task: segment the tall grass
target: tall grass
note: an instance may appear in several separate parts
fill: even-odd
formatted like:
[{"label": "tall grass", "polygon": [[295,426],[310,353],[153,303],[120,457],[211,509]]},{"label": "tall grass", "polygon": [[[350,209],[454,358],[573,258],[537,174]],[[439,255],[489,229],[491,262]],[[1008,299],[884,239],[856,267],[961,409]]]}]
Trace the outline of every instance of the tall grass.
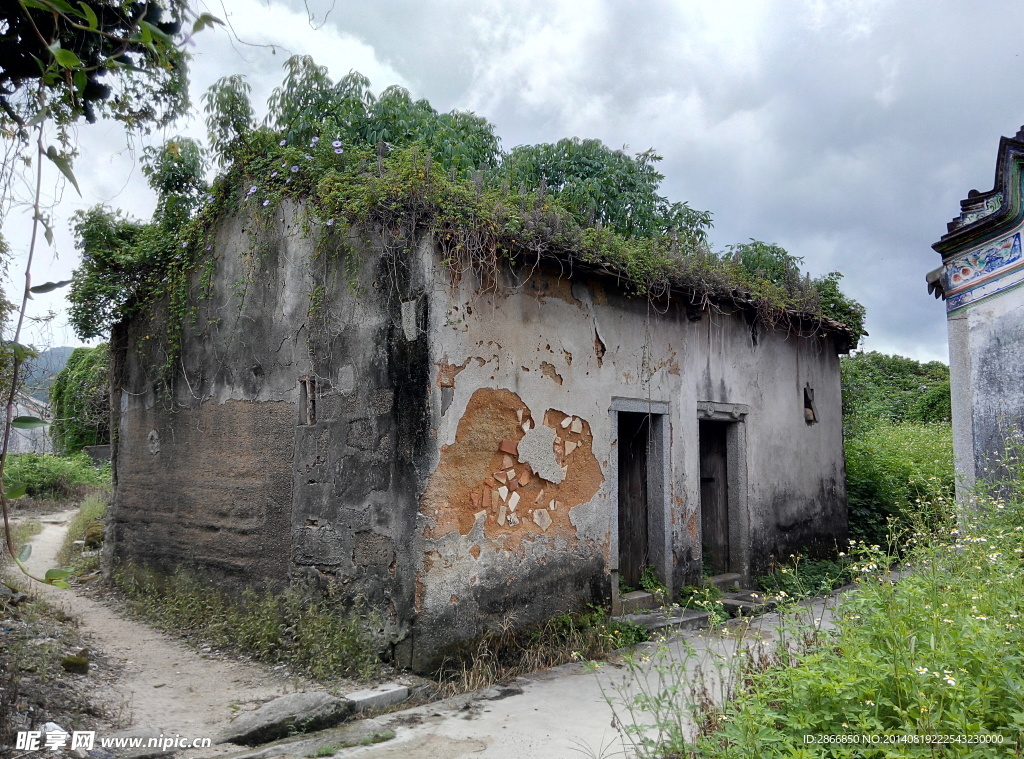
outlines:
[{"label": "tall grass", "polygon": [[607,611],[598,607],[591,607],[584,611],[558,615],[538,624],[524,628],[517,627],[512,620],[498,629],[487,632],[447,659],[435,675],[440,682],[442,695],[450,696],[483,688],[524,675],[574,661],[606,658],[612,652],[647,640],[649,636],[646,628],[631,622],[611,619]]},{"label": "tall grass", "polygon": [[[833,627],[787,619],[788,639],[766,655],[724,658],[714,678],[731,685],[719,700],[695,698],[700,689],[682,678],[692,676],[692,662],[667,658],[658,665],[658,689],[620,702],[620,706],[646,718],[654,727],[631,735],[638,754],[644,757],[705,757],[712,759],[767,757],[1021,756],[1024,749],[1024,493],[1019,488],[1008,498],[978,495],[975,509],[955,514],[952,499],[938,493],[921,502],[927,518],[917,519],[917,528],[893,533],[888,543],[852,545],[850,571],[855,577],[858,591],[844,599],[834,611]],[[650,676],[637,662],[638,680]],[[891,569],[898,560],[902,571],[897,576]]]},{"label": "tall grass", "polygon": [[287,664],[294,669],[319,679],[345,677],[368,679],[378,672],[377,634],[384,625],[379,616],[358,607],[346,607],[332,598],[314,598],[294,588],[279,592],[247,589],[236,595],[225,591],[195,575],[179,572],[169,577],[137,566],[123,565],[113,571],[114,583],[125,595],[129,610],[143,621],[169,631],[188,633],[214,646],[233,649],[267,662]]},{"label": "tall grass", "polygon": [[[861,424],[845,441],[850,536],[870,544],[884,544],[888,538],[891,523],[895,523],[898,529],[909,527],[921,528],[921,518],[931,518],[923,510],[938,497],[949,498],[953,495],[954,482],[951,426],[945,423],[919,424],[908,422],[897,424],[879,422],[872,425]],[[936,524],[923,525],[926,529],[936,528]]]},{"label": "tall grass", "polygon": [[100,561],[100,555],[97,551],[89,555],[74,545],[75,542],[85,540],[90,526],[104,517],[108,506],[108,497],[104,494],[93,493],[83,500],[78,513],[71,521],[56,559],[59,566],[72,569],[74,574],[82,574],[96,568]]}]

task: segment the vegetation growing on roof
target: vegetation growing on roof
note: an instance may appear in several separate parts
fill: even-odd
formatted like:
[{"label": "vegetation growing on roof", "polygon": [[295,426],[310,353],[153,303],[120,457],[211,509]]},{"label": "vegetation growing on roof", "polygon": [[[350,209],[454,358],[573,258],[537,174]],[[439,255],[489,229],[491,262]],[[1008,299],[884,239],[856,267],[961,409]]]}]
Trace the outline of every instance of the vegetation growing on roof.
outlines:
[{"label": "vegetation growing on roof", "polygon": [[[227,168],[208,190],[202,180],[200,148],[180,138],[148,156],[147,174],[160,198],[153,222],[142,223],[100,206],[79,215],[76,229],[84,260],[70,292],[72,322],[82,338],[105,334],[114,323],[169,295],[173,318],[184,320],[191,272],[211,258],[213,228],[221,216],[240,212],[254,218],[257,231],[286,199],[303,202],[310,234],[325,234],[344,246],[349,229],[373,233],[385,243],[385,254],[400,257],[420,234],[432,233],[454,274],[470,269],[487,273],[505,261],[528,263],[551,257],[567,265],[600,269],[617,276],[635,294],[658,298],[679,293],[695,304],[732,303],[754,309],[768,323],[797,320],[859,340],[863,333],[864,307],[840,293],[837,272],[815,279],[800,274],[800,260],[778,246],[752,241],[716,255],[706,239],[712,216],[660,196],[659,156],[650,150],[634,156],[592,140],[567,139],[554,144],[518,147],[502,155],[492,124],[470,112],[437,113],[425,100],[413,101],[404,89],[393,87],[374,97],[364,76],[352,73],[335,83],[307,57],[288,60],[284,84],[273,92],[265,125],[257,128],[244,79],[232,76],[216,83],[205,98],[212,150]],[[173,353],[176,336],[167,338]]]}]

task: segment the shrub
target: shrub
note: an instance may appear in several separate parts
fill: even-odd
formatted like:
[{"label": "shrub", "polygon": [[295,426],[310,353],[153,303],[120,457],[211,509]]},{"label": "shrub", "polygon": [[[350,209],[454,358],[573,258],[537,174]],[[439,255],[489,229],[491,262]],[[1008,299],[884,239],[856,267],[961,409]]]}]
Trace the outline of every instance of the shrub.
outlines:
[{"label": "shrub", "polygon": [[871,544],[886,544],[891,519],[903,527],[915,524],[927,528],[933,517],[928,507],[936,498],[952,498],[954,483],[951,427],[946,424],[879,424],[861,427],[858,434],[848,437],[845,442],[850,537]]},{"label": "shrub", "polygon": [[4,484],[6,488],[15,483],[23,483],[27,486],[26,494],[32,497],[46,499],[64,499],[83,496],[89,489],[110,486],[110,465],[95,468],[87,454],[79,453],[72,456],[63,457],[45,454],[27,454],[11,455],[7,460],[4,475]]},{"label": "shrub", "polygon": [[780,564],[772,563],[767,574],[757,580],[761,589],[772,595],[797,599],[826,594],[850,582],[852,577],[849,571],[851,560],[844,552],[834,559],[808,559],[798,554],[792,556],[790,561]]}]

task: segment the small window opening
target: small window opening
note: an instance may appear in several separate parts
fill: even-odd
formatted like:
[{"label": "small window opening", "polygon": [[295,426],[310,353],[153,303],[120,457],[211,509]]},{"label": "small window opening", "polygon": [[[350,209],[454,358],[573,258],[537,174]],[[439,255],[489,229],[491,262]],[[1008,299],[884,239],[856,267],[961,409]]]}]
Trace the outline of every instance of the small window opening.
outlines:
[{"label": "small window opening", "polygon": [[300,408],[300,425],[311,425],[316,423],[316,377],[307,375],[300,377],[299,381],[300,389],[299,410]]},{"label": "small window opening", "polygon": [[808,425],[817,423],[818,419],[814,402],[814,389],[807,383],[803,391],[804,401],[804,413],[805,421]]}]

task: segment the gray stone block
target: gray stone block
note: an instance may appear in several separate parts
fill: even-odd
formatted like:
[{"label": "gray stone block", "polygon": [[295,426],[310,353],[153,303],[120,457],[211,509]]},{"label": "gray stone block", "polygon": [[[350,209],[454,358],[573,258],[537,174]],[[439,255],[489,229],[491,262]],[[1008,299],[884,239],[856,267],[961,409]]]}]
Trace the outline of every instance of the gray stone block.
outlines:
[{"label": "gray stone block", "polygon": [[257,745],[294,734],[314,731],[334,726],[354,712],[355,706],[351,700],[334,697],[322,692],[303,692],[280,697],[271,701],[252,712],[243,713],[230,723],[218,739],[218,743],[234,743],[246,745]]},{"label": "gray stone block", "polygon": [[356,712],[361,712],[373,709],[383,708],[406,701],[409,697],[410,692],[408,687],[394,683],[387,683],[376,687],[346,694],[345,698],[353,703]]}]

